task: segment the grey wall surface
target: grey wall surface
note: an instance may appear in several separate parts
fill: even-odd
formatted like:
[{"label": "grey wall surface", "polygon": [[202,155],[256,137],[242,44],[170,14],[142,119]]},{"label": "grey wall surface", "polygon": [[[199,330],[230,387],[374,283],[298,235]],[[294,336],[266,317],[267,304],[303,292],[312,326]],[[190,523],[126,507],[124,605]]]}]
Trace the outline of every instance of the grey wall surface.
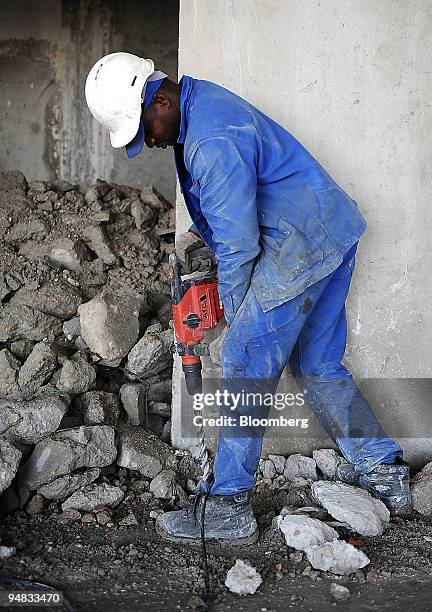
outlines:
[{"label": "grey wall surface", "polygon": [[0,4],[0,92],[1,134],[0,169],[21,169],[29,180],[63,178],[76,182],[93,181],[98,177],[135,186],[152,183],[167,197],[173,201],[175,192],[175,172],[171,154],[166,151],[145,151],[135,159],[128,161],[124,150],[112,150],[107,132],[98,126],[89,113],[84,99],[84,84],[89,69],[104,54],[121,50],[152,58],[159,68],[175,79],[177,74],[178,27],[178,0],[145,0],[63,0],[3,0]]},{"label": "grey wall surface", "polygon": [[[355,280],[348,300],[349,338],[346,362],[358,378],[383,378],[392,387],[391,378],[430,377],[432,370],[432,318],[429,314],[432,292],[430,235],[432,227],[430,182],[432,121],[432,45],[430,39],[432,24],[432,3],[428,0],[366,0],[359,2],[352,0],[259,0],[201,0],[181,0],[180,19],[179,72],[214,81],[245,97],[287,128],[313,153],[335,179],[358,203],[369,224],[369,228],[359,247]],[[402,443],[410,456],[432,457],[431,440],[407,440],[414,429],[427,437],[431,433],[430,404],[415,400],[399,390],[391,407],[404,430]],[[178,205],[178,228],[183,229],[190,222],[180,199]],[[295,450],[296,444],[280,441],[279,450]],[[179,433],[173,433],[177,444],[184,444]],[[273,439],[268,447],[276,448]]]}]

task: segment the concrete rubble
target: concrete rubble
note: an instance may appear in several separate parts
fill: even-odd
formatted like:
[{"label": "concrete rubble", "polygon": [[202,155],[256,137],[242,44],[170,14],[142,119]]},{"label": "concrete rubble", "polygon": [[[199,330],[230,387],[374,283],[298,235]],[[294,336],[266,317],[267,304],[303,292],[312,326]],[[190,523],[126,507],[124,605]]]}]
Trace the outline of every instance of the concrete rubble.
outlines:
[{"label": "concrete rubble", "polygon": [[381,535],[388,524],[390,519],[390,515],[388,510],[380,500],[374,498],[365,490],[342,483],[338,482],[332,482],[320,481],[312,484],[312,494],[317,501],[337,520],[348,524],[353,530],[362,535],[369,536]]},{"label": "concrete rubble", "polygon": [[333,449],[318,449],[313,451],[313,459],[315,460],[317,468],[321,471],[325,478],[332,479],[336,479],[336,472],[339,465],[347,461],[342,457]]},{"label": "concrete rubble", "polygon": [[343,575],[348,575],[369,564],[369,558],[361,551],[350,544],[342,540],[333,540],[322,545],[310,547],[306,552],[307,558],[313,568],[324,571],[328,571],[334,574]]},{"label": "concrete rubble", "polygon": [[124,492],[118,487],[104,483],[100,484],[89,484],[74,493],[62,503],[62,511],[75,510],[90,512],[98,511],[108,507],[114,507],[120,503],[124,496]]},{"label": "concrete rubble", "polygon": [[240,559],[237,559],[235,564],[227,573],[225,584],[228,589],[232,592],[241,595],[249,595],[254,594],[262,582],[262,577],[256,569],[247,562]]},{"label": "concrete rubble", "polygon": [[115,361],[126,356],[138,339],[139,331],[139,320],[140,304],[138,299],[132,296],[116,294],[112,291],[105,290],[90,301],[78,307],[78,311],[80,319],[80,335],[91,351],[107,361]]},{"label": "concrete rubble", "polygon": [[170,499],[175,497],[176,493],[176,473],[172,470],[162,470],[152,481],[149,490],[156,498],[163,499]]},{"label": "concrete rubble", "polygon": [[71,495],[75,491],[82,488],[96,480],[100,475],[100,468],[93,468],[80,473],[76,473],[72,475],[68,475],[62,476],[44,485],[40,486],[37,490],[45,499],[63,499]]},{"label": "concrete rubble", "polygon": [[169,469],[175,465],[175,457],[169,446],[143,428],[138,428],[123,426],[120,433],[117,462],[119,466],[140,472],[145,477],[154,478],[164,469]]},{"label": "concrete rubble", "polygon": [[339,538],[339,535],[336,530],[319,520],[303,515],[287,515],[278,517],[278,526],[284,535],[287,545],[298,550],[305,551],[312,546],[318,546]]},{"label": "concrete rubble", "polygon": [[428,517],[432,516],[432,461],[431,463],[426,464],[420,472],[413,477],[412,481],[411,492],[413,509],[420,513],[422,515]]},{"label": "concrete rubble", "polygon": [[85,467],[102,467],[110,465],[115,459],[117,455],[117,450],[114,443],[114,429],[106,425],[98,426],[82,426],[77,428],[60,430],[38,442],[29,458],[23,467],[20,477],[20,484],[22,488],[33,490],[75,470]]},{"label": "concrete rubble", "polygon": [[13,446],[10,442],[5,439],[0,438],[0,493],[2,493],[9,487],[17,472],[22,455],[21,451]]},{"label": "concrete rubble", "polygon": [[331,596],[337,601],[342,601],[347,600],[349,599],[351,595],[350,590],[346,587],[340,584],[336,583],[331,583],[329,591]]},{"label": "concrete rubble", "polygon": [[316,463],[313,459],[299,454],[294,454],[289,456],[285,464],[283,475],[289,482],[296,486],[303,486],[313,481],[317,480]]},{"label": "concrete rubble", "polygon": [[[169,326],[170,293],[168,278],[168,256],[173,247],[174,209],[152,186],[136,189],[99,180],[93,185],[73,185],[64,181],[54,183],[35,181],[29,184],[19,171],[0,172],[0,205],[2,222],[0,226],[0,459],[1,465],[0,490],[12,501],[18,490],[31,511],[42,507],[40,500],[64,500],[103,478],[101,470],[117,462],[132,465],[135,461],[144,474],[154,475],[174,464],[169,447],[159,450],[149,431],[136,437],[138,444],[130,446],[125,432],[118,437],[114,429],[120,422],[147,426],[169,438],[172,358],[169,348],[173,333]],[[139,382],[141,391],[135,402],[130,391]],[[152,395],[152,409],[147,416],[147,393]],[[148,380],[145,388],[136,376]],[[25,445],[25,453],[12,445]],[[127,374],[128,362],[134,370]]]}]

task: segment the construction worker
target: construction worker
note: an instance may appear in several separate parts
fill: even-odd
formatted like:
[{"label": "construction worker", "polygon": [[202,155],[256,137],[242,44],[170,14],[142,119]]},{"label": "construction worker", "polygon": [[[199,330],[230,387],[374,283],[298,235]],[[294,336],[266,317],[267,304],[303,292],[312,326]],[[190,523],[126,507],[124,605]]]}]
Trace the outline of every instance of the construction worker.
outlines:
[{"label": "construction worker", "polygon": [[[314,158],[289,132],[242,98],[213,83],[184,76],[178,85],[156,70],[152,61],[121,52],[104,56],[90,71],[86,84],[86,100],[94,117],[110,131],[111,145],[116,148],[125,147],[128,157],[135,157],[144,147],[173,148],[179,182],[194,226],[178,238],[176,252],[186,267],[190,252],[206,243],[217,259],[219,292],[228,326],[221,352],[222,372],[224,380],[277,380],[288,363],[315,414],[348,462],[339,468],[338,479],[360,486],[385,503],[393,515],[409,509],[409,471],[400,446],[386,435],[342,361],[346,343],[345,303],[351,281],[358,242],[367,226],[354,201],[342,190]],[[205,537],[249,543],[257,538],[257,529],[249,500],[261,452],[263,430],[235,435],[221,428],[214,463],[214,481],[206,504]],[[158,532],[171,539],[199,539],[201,528],[192,511],[167,512],[157,519]],[[237,414],[248,413],[248,405],[237,407]]]}]

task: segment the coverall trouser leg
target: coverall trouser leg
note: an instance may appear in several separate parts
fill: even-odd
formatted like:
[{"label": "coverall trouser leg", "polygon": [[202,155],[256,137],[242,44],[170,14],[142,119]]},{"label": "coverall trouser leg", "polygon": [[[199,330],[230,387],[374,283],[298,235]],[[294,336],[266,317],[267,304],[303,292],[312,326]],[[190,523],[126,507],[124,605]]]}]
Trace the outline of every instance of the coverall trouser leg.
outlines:
[{"label": "coverall trouser leg", "polygon": [[[244,389],[274,391],[284,368],[289,362],[296,380],[315,416],[349,462],[361,473],[368,472],[381,463],[391,463],[403,454],[399,445],[387,436],[379,424],[367,401],[358,389],[351,374],[342,364],[346,343],[346,323],[345,304],[353,272],[355,247],[335,271],[293,299],[265,313],[257,301],[251,287],[226,335],[221,351],[223,386],[234,393]],[[220,427],[214,467],[214,481],[211,494],[230,495],[251,489],[255,483],[255,475],[260,457],[265,427]],[[258,410],[245,402],[232,411],[229,405],[222,406],[221,413],[227,416],[252,414],[261,417],[268,415],[269,407],[262,406]]]}]

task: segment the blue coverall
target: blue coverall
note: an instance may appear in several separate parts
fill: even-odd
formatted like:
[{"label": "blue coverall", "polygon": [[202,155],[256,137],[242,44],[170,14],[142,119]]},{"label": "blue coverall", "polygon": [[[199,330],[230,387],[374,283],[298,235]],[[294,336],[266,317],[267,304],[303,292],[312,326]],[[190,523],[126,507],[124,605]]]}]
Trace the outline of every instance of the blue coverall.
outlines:
[{"label": "blue coverall", "polygon": [[[289,363],[315,415],[346,458],[360,472],[368,472],[382,462],[390,463],[402,455],[402,449],[384,433],[365,398],[360,394],[350,373],[342,364],[346,341],[345,301],[349,288],[358,240],[366,229],[366,224],[355,203],[333,180],[313,157],[290,133],[246,101],[216,84],[184,76],[181,81],[181,123],[178,141],[174,149],[178,178],[194,229],[214,252],[218,263],[218,287],[229,328],[222,349],[222,375],[225,380],[246,379],[279,379],[284,367]],[[228,495],[251,489],[260,456],[264,430],[236,435],[221,428],[215,457],[213,494]],[[238,413],[249,411],[249,406],[242,406]]]}]

